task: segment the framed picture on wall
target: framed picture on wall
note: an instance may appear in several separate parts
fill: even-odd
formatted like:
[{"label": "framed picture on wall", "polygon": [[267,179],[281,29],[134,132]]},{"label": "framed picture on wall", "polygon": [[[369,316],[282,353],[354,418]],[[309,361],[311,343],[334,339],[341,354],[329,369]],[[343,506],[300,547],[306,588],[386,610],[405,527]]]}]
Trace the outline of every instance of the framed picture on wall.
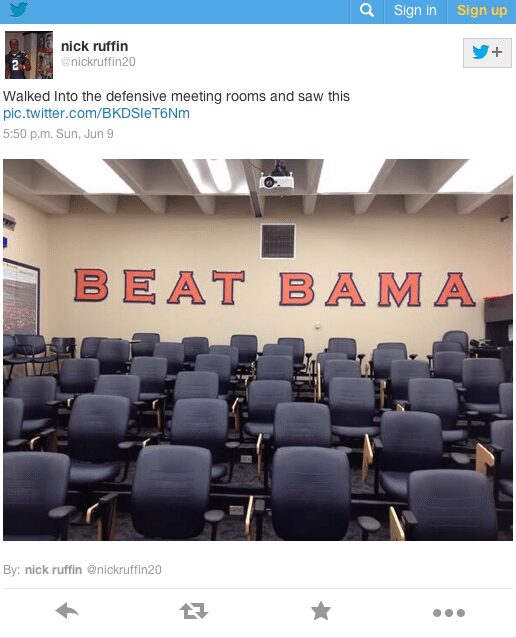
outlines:
[{"label": "framed picture on wall", "polygon": [[40,286],[40,269],[29,265],[4,258],[3,263],[3,326],[4,334],[39,334]]}]

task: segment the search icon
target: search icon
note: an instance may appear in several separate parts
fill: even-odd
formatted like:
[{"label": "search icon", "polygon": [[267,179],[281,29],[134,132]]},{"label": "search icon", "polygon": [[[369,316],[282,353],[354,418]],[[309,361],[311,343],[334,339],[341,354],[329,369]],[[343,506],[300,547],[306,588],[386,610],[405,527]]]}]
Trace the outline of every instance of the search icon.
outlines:
[{"label": "search icon", "polygon": [[372,6],[369,2],[365,2],[360,5],[360,12],[362,15],[366,15],[372,18],[374,18],[375,17],[373,11]]}]

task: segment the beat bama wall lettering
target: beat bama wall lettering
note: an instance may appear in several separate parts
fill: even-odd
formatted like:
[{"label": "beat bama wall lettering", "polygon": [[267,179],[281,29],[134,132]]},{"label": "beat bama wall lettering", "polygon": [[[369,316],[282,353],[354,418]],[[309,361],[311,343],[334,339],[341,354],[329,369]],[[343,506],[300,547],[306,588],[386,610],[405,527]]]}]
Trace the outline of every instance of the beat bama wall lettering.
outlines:
[{"label": "beat bama wall lettering", "polygon": [[[300,271],[278,273],[280,283],[271,282],[271,291],[276,284],[279,305],[293,307],[321,303],[328,307],[349,306],[365,306],[369,303],[376,303],[378,307],[404,306],[411,307],[421,307],[421,287],[425,276],[420,272],[407,272],[403,274],[378,272],[378,297],[374,300],[365,300],[360,291],[360,287],[352,272],[337,272],[334,282],[317,282],[312,274]],[[194,270],[180,270],[166,298],[160,300],[152,290],[152,284],[157,278],[156,269],[124,269],[122,274],[124,285],[124,297],[119,300],[126,303],[154,304],[158,303],[175,304],[188,303],[192,305],[205,305],[206,301],[202,290],[196,280]],[[75,268],[75,302],[102,302],[109,297],[109,274],[102,268]],[[430,291],[435,295],[434,307],[448,307],[450,303],[466,307],[475,307],[475,303],[464,280],[463,272],[449,272],[444,275],[439,289]],[[238,305],[238,287],[253,285],[247,281],[245,271],[225,271],[213,270],[211,274],[212,285],[217,286],[220,291],[220,305]]]}]

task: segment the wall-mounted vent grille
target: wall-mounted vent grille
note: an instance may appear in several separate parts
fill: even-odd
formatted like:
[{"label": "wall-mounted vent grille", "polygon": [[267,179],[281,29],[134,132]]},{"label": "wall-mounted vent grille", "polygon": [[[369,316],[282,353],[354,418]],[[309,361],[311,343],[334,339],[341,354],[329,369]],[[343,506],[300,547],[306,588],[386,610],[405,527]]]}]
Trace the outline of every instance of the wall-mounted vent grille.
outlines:
[{"label": "wall-mounted vent grille", "polygon": [[261,229],[261,258],[268,259],[293,259],[295,256],[295,224],[262,224]]}]

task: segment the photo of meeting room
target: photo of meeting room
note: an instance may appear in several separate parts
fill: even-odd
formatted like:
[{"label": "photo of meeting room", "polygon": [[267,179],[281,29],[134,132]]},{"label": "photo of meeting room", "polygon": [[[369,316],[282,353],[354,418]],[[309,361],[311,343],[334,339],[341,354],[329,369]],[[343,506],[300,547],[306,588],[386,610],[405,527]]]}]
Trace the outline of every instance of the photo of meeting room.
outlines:
[{"label": "photo of meeting room", "polygon": [[53,31],[5,31],[5,79],[53,79]]},{"label": "photo of meeting room", "polygon": [[212,160],[144,159],[99,160],[63,157],[59,160],[4,160],[4,452],[4,540],[217,540],[221,541],[336,540],[352,541],[425,540],[512,540],[513,466],[512,457],[512,172],[506,165],[475,159],[380,160],[363,158]]}]

